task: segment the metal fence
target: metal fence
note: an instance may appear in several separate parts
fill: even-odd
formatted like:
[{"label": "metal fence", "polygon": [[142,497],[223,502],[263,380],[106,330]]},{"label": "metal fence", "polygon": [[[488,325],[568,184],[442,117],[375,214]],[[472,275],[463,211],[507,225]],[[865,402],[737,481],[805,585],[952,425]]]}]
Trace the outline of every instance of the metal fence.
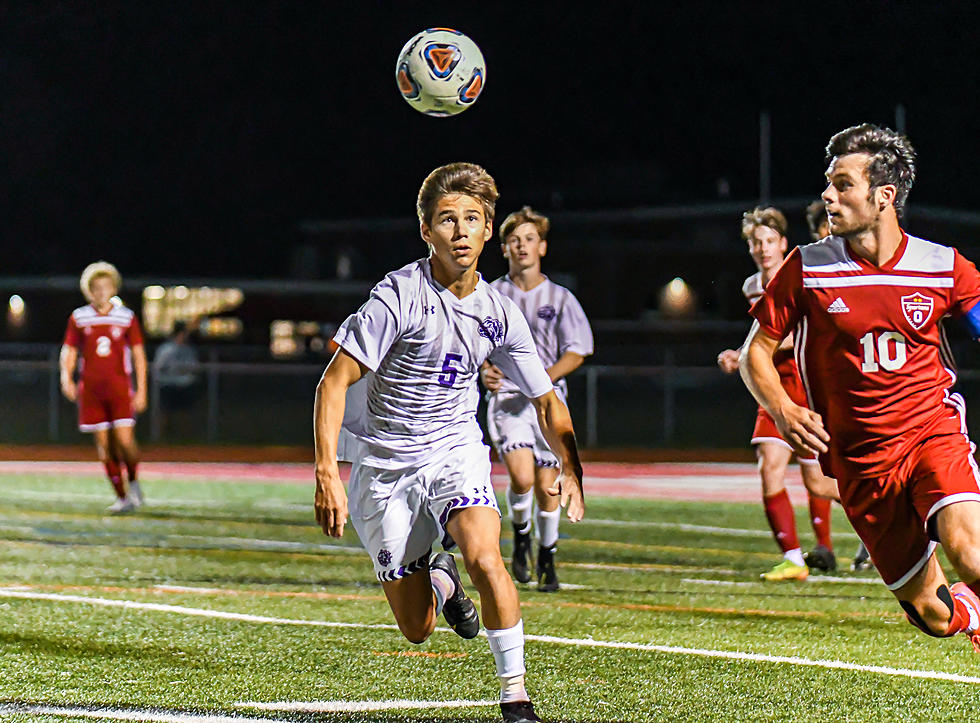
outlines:
[{"label": "metal fence", "polygon": [[[569,406],[582,445],[589,448],[735,448],[747,445],[757,408],[737,375],[726,376],[713,366],[686,366],[667,363],[655,366],[588,365],[569,377]],[[175,410],[166,408],[151,369],[148,410],[139,418],[137,432],[141,440],[163,443],[264,444],[303,445],[311,443],[313,396],[324,364],[302,363],[285,364],[217,361],[214,355],[200,364],[201,384],[186,406]],[[77,431],[75,406],[60,396],[56,347],[44,359],[0,359],[0,396],[4,401],[0,424],[0,443],[30,444],[79,442],[85,437]],[[980,396],[980,371],[967,370],[960,373],[960,385],[968,402]],[[481,401],[480,422],[485,423],[485,406]],[[980,429],[971,429],[975,439]]]}]

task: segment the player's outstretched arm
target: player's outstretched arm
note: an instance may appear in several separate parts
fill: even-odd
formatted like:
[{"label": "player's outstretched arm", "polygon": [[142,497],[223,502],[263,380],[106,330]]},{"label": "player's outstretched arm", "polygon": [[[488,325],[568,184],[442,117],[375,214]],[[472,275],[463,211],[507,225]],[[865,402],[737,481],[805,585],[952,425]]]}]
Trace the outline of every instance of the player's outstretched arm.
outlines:
[{"label": "player's outstretched arm", "polygon": [[558,381],[577,369],[584,363],[585,357],[584,355],[571,351],[565,351],[547,371],[553,383]]},{"label": "player's outstretched arm", "polygon": [[326,535],[340,538],[343,534],[348,509],[346,491],[340,478],[337,456],[338,441],[344,414],[346,393],[348,388],[360,379],[366,372],[366,368],[341,348],[334,355],[323,374],[316,390],[314,414],[315,475],[316,479],[315,504],[316,520]]},{"label": "player's outstretched arm", "polygon": [[800,452],[825,453],[830,438],[823,425],[820,415],[793,402],[781,385],[779,375],[773,362],[773,353],[779,348],[780,340],[769,335],[755,322],[742,349],[740,360],[740,373],[747,387],[761,406],[772,416],[784,439]]},{"label": "player's outstretched arm", "polygon": [[147,407],[147,360],[144,344],[136,344],[131,349],[134,373],[136,377],[136,387],[133,399],[133,411],[138,414],[143,412]]},{"label": "player's outstretched arm", "polygon": [[573,426],[567,407],[558,397],[552,389],[543,396],[532,399],[537,412],[539,426],[551,449],[561,462],[561,472],[557,478],[553,487],[547,491],[552,495],[561,495],[560,505],[567,508],[567,516],[570,521],[577,522],[583,518],[585,511],[584,495],[582,485],[582,467],[578,455]]},{"label": "player's outstretched arm", "polygon": [[76,347],[66,344],[62,346],[59,359],[60,379],[60,384],[61,390],[66,399],[74,403],[77,398],[77,389],[74,380],[74,372],[76,367],[78,354]]}]

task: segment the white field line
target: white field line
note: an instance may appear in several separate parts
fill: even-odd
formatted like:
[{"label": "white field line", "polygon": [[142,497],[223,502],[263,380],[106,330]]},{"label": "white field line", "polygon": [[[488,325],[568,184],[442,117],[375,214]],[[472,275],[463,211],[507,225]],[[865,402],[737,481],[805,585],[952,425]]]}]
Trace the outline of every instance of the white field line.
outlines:
[{"label": "white field line", "polygon": [[238,716],[196,714],[160,711],[149,709],[98,708],[94,709],[43,704],[26,704],[20,705],[0,704],[0,715],[42,715],[128,721],[142,721],[150,723],[282,723],[281,719],[255,718],[245,718]]},{"label": "white field line", "polygon": [[[854,584],[879,587],[883,584],[879,578],[848,578],[834,577],[819,575],[811,575],[801,584],[819,584],[823,583],[840,584]],[[694,584],[728,586],[754,586],[767,583],[761,580],[758,582],[739,582],[727,580],[687,578],[682,578],[681,582]]]},{"label": "white field line", "polygon": [[562,562],[562,567],[607,572],[611,571],[636,573],[653,572],[673,573],[677,574],[702,573],[731,575],[742,574],[735,570],[722,568],[709,568],[663,564],[638,564],[632,565],[605,563],[584,563]]},{"label": "white field line", "polygon": [[[980,685],[980,677],[935,671],[857,664],[844,661],[811,659],[794,656],[785,656],[648,644],[527,634],[524,638],[528,641],[579,647],[631,650],[748,661],[856,671],[917,679],[942,680]],[[301,620],[252,615],[178,606],[122,600],[23,591],[0,587],[0,597],[82,603],[102,606],[149,610],[187,615],[272,624],[358,629],[397,630],[397,626],[392,624],[375,624]],[[450,632],[448,628],[436,628],[441,632]]]},{"label": "white field line", "polygon": [[399,630],[396,624],[373,624],[326,621],[315,621],[272,617],[230,612],[219,611],[155,603],[148,603],[125,600],[38,592],[9,588],[0,588],[0,597],[80,603],[106,607],[146,610],[257,623],[322,627],[389,630]]},{"label": "white field line", "polygon": [[[741,537],[764,538],[772,538],[772,532],[768,530],[724,527],[671,522],[600,519],[586,518],[581,521],[587,523],[614,526],[624,526],[649,527],[690,532],[696,532]],[[833,533],[835,538],[846,537],[857,539],[856,533],[850,532]]]},{"label": "white field line", "polygon": [[[181,549],[180,545],[170,545],[166,543],[196,543],[211,544],[217,549],[228,549],[238,551],[269,551],[312,552],[329,551],[347,554],[363,554],[363,548],[345,545],[325,543],[310,543],[306,542],[220,536],[170,534],[138,533],[134,536],[127,532],[121,531],[116,535],[101,533],[95,536],[86,531],[77,531],[65,530],[56,539],[61,540],[74,537],[86,537],[103,540],[106,545],[114,544],[129,545],[133,540],[153,543],[155,547],[175,549]],[[8,524],[0,520],[0,530],[15,531],[24,534],[36,533],[36,529],[30,526]],[[117,537],[126,536],[126,540],[120,543]]]},{"label": "white field line", "polygon": [[273,711],[282,711],[308,713],[331,712],[360,712],[394,710],[465,708],[495,706],[499,701],[470,701],[466,700],[434,701],[389,700],[387,701],[321,701],[247,702],[235,703],[236,707]]},{"label": "white field line", "polygon": [[[112,498],[110,494],[60,492],[56,493],[22,489],[18,490],[6,490],[3,494],[5,499],[17,499],[51,501],[84,501],[103,502]],[[195,507],[219,509],[228,507],[228,502],[224,500],[179,498],[151,498],[144,501],[144,506],[151,508],[182,507]],[[246,505],[252,508],[269,508],[299,510],[313,510],[312,502],[308,504],[293,503],[275,499],[263,499],[254,501],[242,500],[242,504]]]}]

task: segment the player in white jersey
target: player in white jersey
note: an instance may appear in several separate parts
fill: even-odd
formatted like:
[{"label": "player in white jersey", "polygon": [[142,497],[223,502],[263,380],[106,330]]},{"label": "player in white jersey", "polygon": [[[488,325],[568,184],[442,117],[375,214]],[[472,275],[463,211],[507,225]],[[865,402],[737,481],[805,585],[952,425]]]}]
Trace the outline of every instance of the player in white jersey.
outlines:
[{"label": "player in white jersey", "polygon": [[[497,193],[493,179],[479,165],[456,163],[435,169],[422,184],[417,203],[421,234],[429,246],[430,255],[389,274],[373,290],[368,301],[344,322],[334,338],[339,345],[318,386],[315,406],[316,518],[326,535],[342,536],[350,502],[350,518],[370,557],[401,632],[412,642],[421,643],[433,632],[440,610],[455,632],[470,639],[480,631],[475,607],[463,590],[452,554],[429,555],[433,543],[458,544],[470,578],[480,593],[483,621],[501,685],[501,710],[506,723],[538,722],[524,685],[524,633],[517,591],[504,565],[499,549],[500,515],[490,482],[489,453],[476,418],[479,367],[487,358],[504,371],[534,403],[544,435],[562,467],[549,494],[559,498],[573,523],[584,516],[581,474],[571,421],[536,353],[528,324],[515,305],[484,282],[476,270],[479,255],[490,236]],[[358,449],[347,494],[339,477],[336,453],[348,388],[368,373],[367,406],[357,433]]]},{"label": "player in white jersey", "polygon": [[[538,590],[555,592],[559,587],[554,561],[558,536],[560,512],[557,499],[548,493],[558,473],[558,463],[539,429],[532,401],[496,366],[487,361],[481,369],[481,378],[489,393],[487,420],[491,440],[507,467],[510,479],[507,497],[514,533],[512,568],[516,580],[526,583],[532,578],[530,570],[532,503],[537,502],[535,520],[539,541],[537,560]],[[526,206],[505,218],[500,228],[501,248],[509,267],[508,274],[491,283],[494,288],[515,302],[528,322],[538,353],[560,397],[564,400],[567,393],[566,376],[579,367],[594,350],[592,331],[580,304],[569,290],[550,281],[541,271],[541,258],[546,254],[549,219]]]}]

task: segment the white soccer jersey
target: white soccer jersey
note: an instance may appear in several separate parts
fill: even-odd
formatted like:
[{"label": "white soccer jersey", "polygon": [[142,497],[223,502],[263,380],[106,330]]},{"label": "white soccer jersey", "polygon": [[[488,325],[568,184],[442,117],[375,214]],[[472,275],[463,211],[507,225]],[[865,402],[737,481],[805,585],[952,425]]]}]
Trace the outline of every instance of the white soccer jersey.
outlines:
[{"label": "white soccer jersey", "polygon": [[742,292],[751,306],[759,298],[765,293],[765,287],[762,281],[762,276],[761,272],[757,272],[745,279],[742,288]]},{"label": "white soccer jersey", "polygon": [[374,372],[368,383],[366,413],[358,437],[367,444],[363,464],[386,469],[408,468],[453,447],[482,440],[482,432],[476,418],[479,394],[476,381],[480,365],[487,359],[502,369],[527,397],[541,397],[553,388],[539,358],[527,323],[514,304],[481,279],[473,292],[461,300],[433,279],[429,259],[421,259],[387,275],[372,291],[369,300],[343,323],[333,338],[344,350]]},{"label": "white soccer jersey", "polygon": [[[592,330],[581,306],[571,291],[547,279],[528,291],[522,290],[505,274],[490,285],[504,296],[513,300],[528,322],[540,358],[545,368],[550,368],[567,350],[588,357],[594,350]],[[500,392],[519,391],[518,387],[505,372],[506,378],[501,385]],[[564,377],[554,385],[565,395],[567,385]]]}]

